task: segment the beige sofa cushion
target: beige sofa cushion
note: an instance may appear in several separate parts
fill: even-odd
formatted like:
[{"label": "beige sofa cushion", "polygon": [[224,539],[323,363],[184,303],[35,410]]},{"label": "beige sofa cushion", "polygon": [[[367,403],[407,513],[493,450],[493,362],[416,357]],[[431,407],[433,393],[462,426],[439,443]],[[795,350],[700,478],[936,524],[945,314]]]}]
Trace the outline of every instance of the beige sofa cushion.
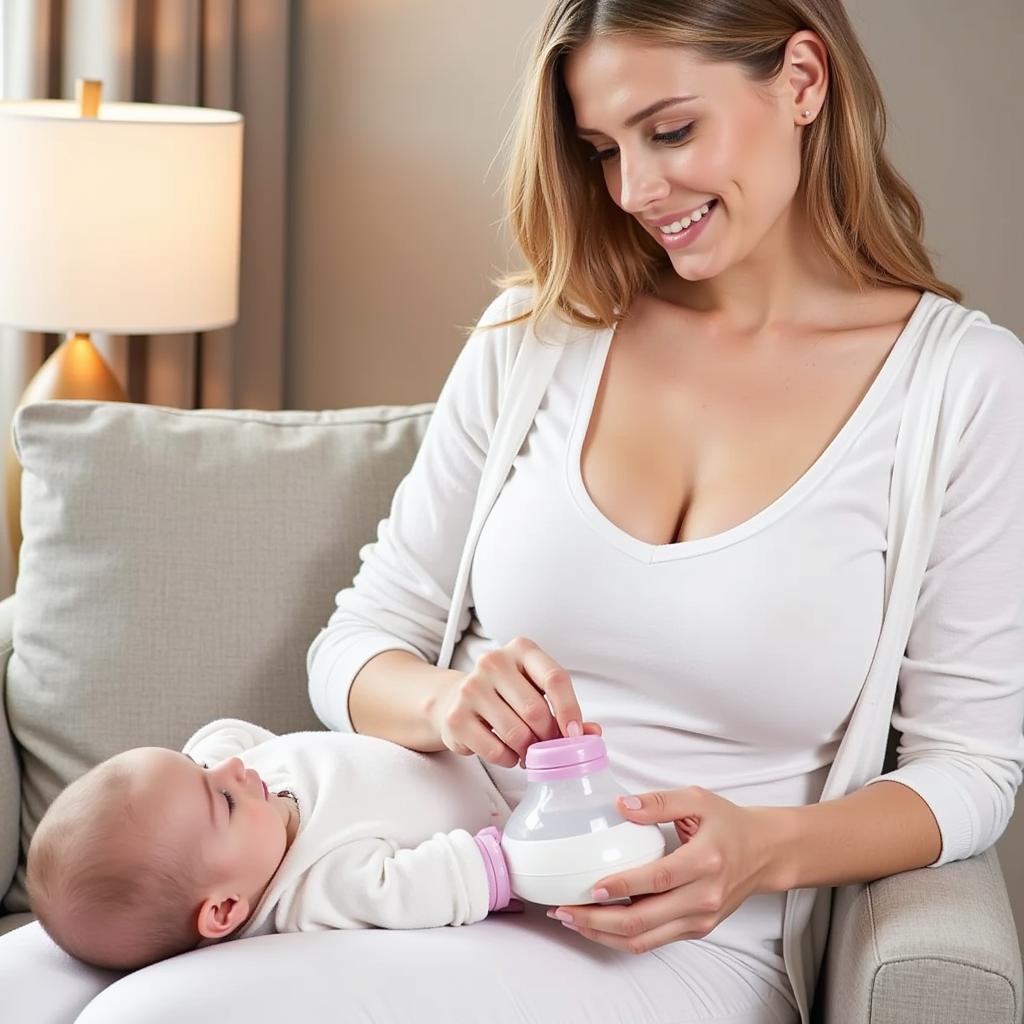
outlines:
[{"label": "beige sofa cushion", "polygon": [[[280,731],[320,727],[307,700],[305,658],[308,645],[334,609],[334,593],[350,584],[358,568],[359,547],[375,538],[377,522],[387,515],[394,490],[415,457],[434,405],[357,408],[333,412],[186,411],[131,404],[66,401],[38,403],[19,410],[13,425],[15,446],[23,466],[22,548],[7,696],[9,717],[23,757],[22,851],[48,805],[66,784],[112,753],[136,745],[181,745],[200,724],[218,717],[241,717]],[[8,911],[26,910],[23,864],[4,903]]]},{"label": "beige sofa cushion", "polygon": [[[13,649],[12,636],[14,598],[0,601],[0,897],[7,890],[14,875],[18,862],[19,846],[17,825],[21,801],[20,796],[20,767],[13,739],[2,710],[6,703],[5,691],[6,667]],[[0,916],[0,934],[3,921]]]}]

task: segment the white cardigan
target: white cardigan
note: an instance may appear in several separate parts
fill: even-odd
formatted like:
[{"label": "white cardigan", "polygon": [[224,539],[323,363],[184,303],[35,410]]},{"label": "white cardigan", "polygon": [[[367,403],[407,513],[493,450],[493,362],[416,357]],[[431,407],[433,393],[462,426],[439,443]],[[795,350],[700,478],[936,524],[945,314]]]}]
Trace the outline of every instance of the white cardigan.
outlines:
[{"label": "white cardigan", "polygon": [[[883,766],[900,667],[911,629],[915,607],[935,533],[959,438],[963,433],[969,411],[964,403],[943,404],[947,373],[957,345],[972,323],[991,323],[985,314],[932,295],[935,307],[921,338],[918,358],[899,429],[892,482],[887,542],[884,618],[875,655],[819,800],[823,801],[846,795],[877,779]],[[524,440],[559,359],[575,331],[589,330],[551,319],[541,328],[542,342],[528,323],[512,329],[523,336],[515,360],[499,381],[500,413],[485,463],[471,524],[457,575],[438,666],[449,667],[460,624],[468,618],[467,589],[474,551],[485,521]],[[832,887],[792,890],[787,894],[783,931],[784,958],[804,1024],[809,1024],[812,1000],[828,934]],[[524,289],[512,289],[490,308],[518,312],[530,293]]]}]

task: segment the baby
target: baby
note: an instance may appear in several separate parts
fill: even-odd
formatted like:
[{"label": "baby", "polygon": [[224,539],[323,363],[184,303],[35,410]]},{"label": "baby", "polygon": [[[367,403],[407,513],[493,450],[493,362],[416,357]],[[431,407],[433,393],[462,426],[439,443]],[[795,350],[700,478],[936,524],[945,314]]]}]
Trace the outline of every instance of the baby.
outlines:
[{"label": "baby", "polygon": [[27,883],[31,907],[52,940],[78,959],[103,968],[130,970],[217,941],[272,932],[374,927],[421,928],[474,923],[510,904],[509,873],[498,841],[511,810],[478,760],[449,753],[421,754],[373,736],[306,731],[280,736],[241,720],[218,720],[197,731],[180,752],[160,747],[136,748],[108,759],[67,787],[46,812],[33,837],[28,854]]}]

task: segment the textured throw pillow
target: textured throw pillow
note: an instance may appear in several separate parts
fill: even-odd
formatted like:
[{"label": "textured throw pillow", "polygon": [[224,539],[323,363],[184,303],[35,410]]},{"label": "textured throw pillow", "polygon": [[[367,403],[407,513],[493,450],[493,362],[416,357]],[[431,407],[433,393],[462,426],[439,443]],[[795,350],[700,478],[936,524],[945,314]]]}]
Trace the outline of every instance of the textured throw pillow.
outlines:
[{"label": "textured throw pillow", "polygon": [[334,608],[334,593],[353,582],[361,546],[370,542],[421,442],[434,405],[357,408],[331,412],[187,411],[133,404],[60,401],[21,408],[12,428],[23,471],[23,545],[16,589],[14,651],[8,671],[7,709],[22,759],[22,864],[4,904],[9,911],[25,910],[23,852],[43,812],[63,787],[111,753],[136,745],[180,746],[200,724],[219,717],[241,717],[280,732],[320,727],[309,706],[304,659],[309,645]]}]

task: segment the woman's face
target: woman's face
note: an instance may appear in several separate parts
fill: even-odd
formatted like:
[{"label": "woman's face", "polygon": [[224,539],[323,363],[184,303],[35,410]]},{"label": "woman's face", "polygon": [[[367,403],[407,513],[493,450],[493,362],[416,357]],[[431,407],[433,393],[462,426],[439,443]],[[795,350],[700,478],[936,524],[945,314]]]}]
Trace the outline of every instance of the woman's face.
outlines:
[{"label": "woman's face", "polygon": [[[576,129],[602,170],[610,198],[665,247],[678,276],[692,281],[708,278],[749,257],[775,229],[783,231],[801,176],[799,103],[801,74],[793,65],[807,59],[799,41],[811,33],[799,33],[790,39],[784,69],[774,84],[758,91],[733,64],[704,64],[685,49],[618,39],[594,38],[566,58],[565,80],[574,110]],[[686,233],[690,238],[665,239],[658,226],[668,218],[677,221],[706,204],[715,204],[710,214]],[[697,97],[666,106],[634,123],[635,115],[669,98]],[[804,97],[804,110],[813,105]]]}]

